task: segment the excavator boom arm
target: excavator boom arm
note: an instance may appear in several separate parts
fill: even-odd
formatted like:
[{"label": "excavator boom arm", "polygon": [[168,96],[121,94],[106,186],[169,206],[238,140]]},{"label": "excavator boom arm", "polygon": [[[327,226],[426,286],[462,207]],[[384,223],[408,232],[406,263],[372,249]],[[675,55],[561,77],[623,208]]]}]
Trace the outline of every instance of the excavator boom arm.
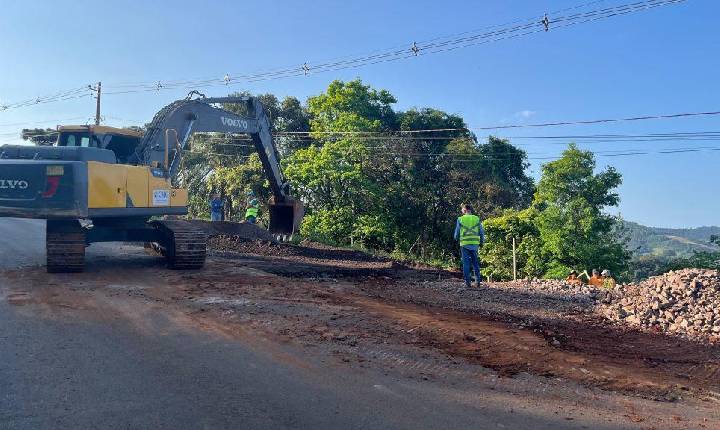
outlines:
[{"label": "excavator boom arm", "polygon": [[[270,121],[260,101],[253,97],[217,97],[179,100],[163,108],[153,119],[136,151],[134,160],[137,164],[152,165],[162,165],[173,180],[177,176],[185,148],[192,134],[200,132],[212,132],[250,135],[270,184],[274,199],[271,209],[271,230],[288,233],[296,229],[302,215],[302,205],[291,198],[289,194],[289,186],[282,173],[278,153],[272,138]],[[223,103],[244,103],[248,116],[243,116],[215,106]],[[283,220],[273,220],[273,213],[284,215],[275,217]]]}]

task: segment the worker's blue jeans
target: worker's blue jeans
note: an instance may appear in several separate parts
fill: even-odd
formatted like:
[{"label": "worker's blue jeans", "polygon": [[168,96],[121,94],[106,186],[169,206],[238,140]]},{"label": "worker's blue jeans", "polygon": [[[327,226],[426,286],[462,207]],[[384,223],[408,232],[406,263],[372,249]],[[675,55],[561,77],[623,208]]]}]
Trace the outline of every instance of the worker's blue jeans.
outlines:
[{"label": "worker's blue jeans", "polygon": [[245,218],[247,223],[255,224],[256,222],[256,217],[252,216],[249,216]]},{"label": "worker's blue jeans", "polygon": [[222,214],[219,212],[211,212],[211,221],[221,221],[222,219]]},{"label": "worker's blue jeans", "polygon": [[474,273],[476,281],[479,283],[481,280],[480,267],[478,255],[478,250],[469,249],[465,247],[461,247],[461,252],[464,278],[466,286],[470,286],[472,279],[471,272],[471,268]]}]

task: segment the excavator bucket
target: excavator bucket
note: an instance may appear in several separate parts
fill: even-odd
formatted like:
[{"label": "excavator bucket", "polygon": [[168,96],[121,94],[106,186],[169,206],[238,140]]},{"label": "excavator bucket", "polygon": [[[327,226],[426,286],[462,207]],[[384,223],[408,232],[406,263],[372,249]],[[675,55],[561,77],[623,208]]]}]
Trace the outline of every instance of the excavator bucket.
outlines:
[{"label": "excavator bucket", "polygon": [[272,198],[269,204],[270,225],[268,230],[272,233],[289,235],[298,231],[301,222],[304,215],[304,206],[301,201],[290,200],[283,202],[276,202]]}]

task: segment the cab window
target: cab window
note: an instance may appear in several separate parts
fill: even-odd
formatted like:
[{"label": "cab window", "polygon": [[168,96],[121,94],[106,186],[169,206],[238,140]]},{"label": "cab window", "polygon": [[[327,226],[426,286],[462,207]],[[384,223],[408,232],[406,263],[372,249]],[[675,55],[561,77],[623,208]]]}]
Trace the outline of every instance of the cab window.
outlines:
[{"label": "cab window", "polygon": [[106,134],[103,140],[102,147],[114,151],[119,163],[127,163],[131,155],[133,155],[137,146],[141,142],[139,137],[120,135],[112,135]]},{"label": "cab window", "polygon": [[61,132],[58,141],[58,146],[77,147],[89,147],[91,146],[89,133],[85,132]]}]

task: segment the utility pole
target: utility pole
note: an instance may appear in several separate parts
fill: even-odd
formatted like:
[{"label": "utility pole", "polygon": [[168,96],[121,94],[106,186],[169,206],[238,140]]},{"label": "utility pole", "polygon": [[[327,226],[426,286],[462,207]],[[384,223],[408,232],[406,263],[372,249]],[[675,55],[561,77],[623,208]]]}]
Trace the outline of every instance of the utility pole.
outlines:
[{"label": "utility pole", "polygon": [[96,101],[96,110],[95,121],[95,125],[100,125],[100,117],[101,95],[101,82],[97,82],[96,94],[97,92]]},{"label": "utility pole", "polygon": [[512,239],[512,243],[513,263],[513,280],[517,282],[516,267],[516,241],[514,236]]}]

